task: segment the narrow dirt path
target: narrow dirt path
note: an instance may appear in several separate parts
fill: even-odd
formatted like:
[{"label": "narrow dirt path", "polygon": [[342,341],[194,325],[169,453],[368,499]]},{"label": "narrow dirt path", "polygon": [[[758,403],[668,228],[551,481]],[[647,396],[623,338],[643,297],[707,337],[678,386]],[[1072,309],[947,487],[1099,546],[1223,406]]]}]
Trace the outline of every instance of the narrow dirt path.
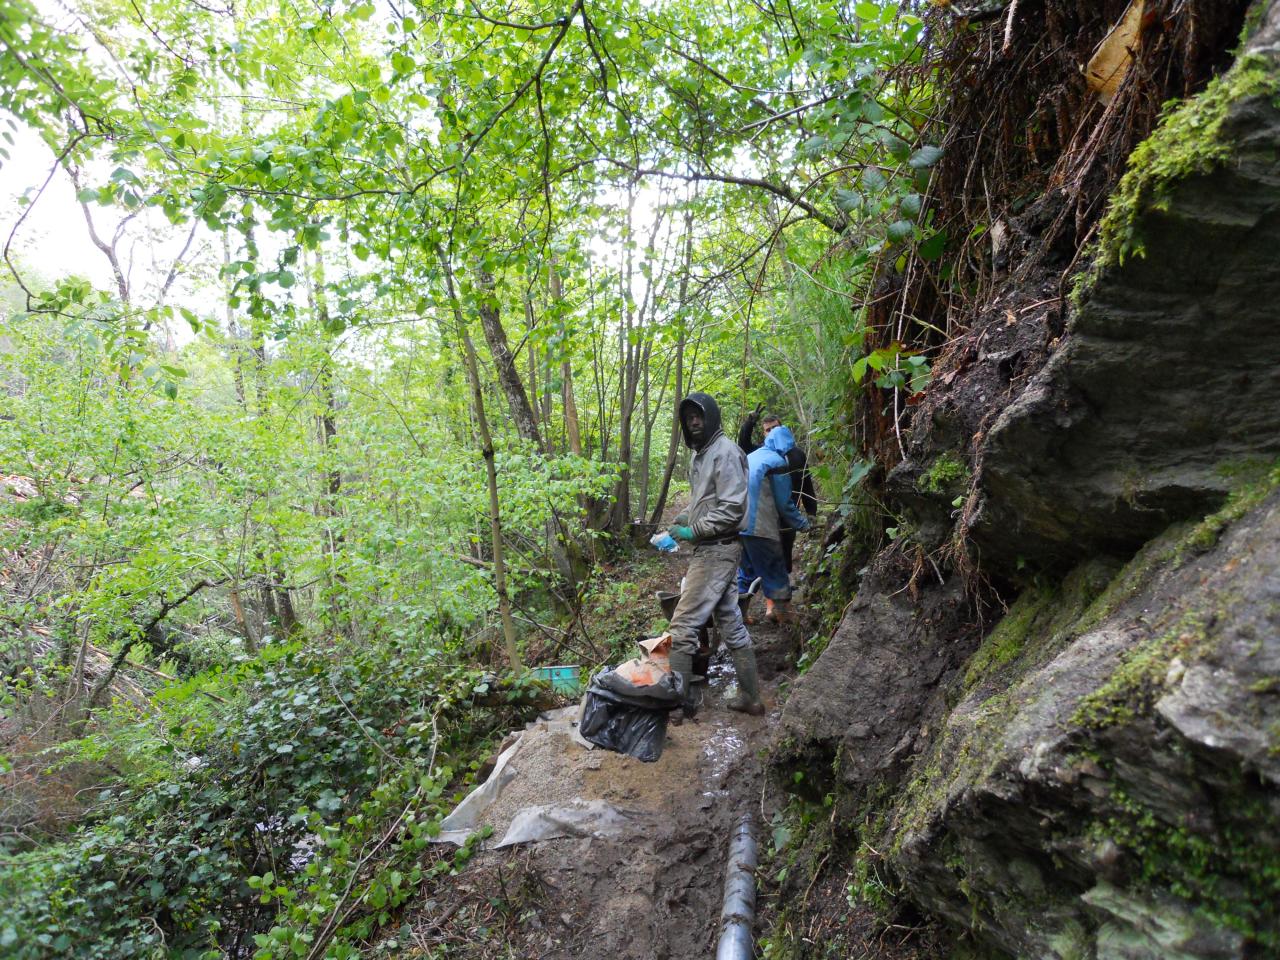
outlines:
[{"label": "narrow dirt path", "polygon": [[482,851],[451,885],[451,902],[429,901],[410,923],[416,943],[425,951],[448,944],[449,956],[633,960],[702,960],[715,952],[729,833],[739,817],[750,811],[760,823],[767,820],[761,748],[778,715],[778,671],[794,662],[795,638],[785,629],[768,624],[751,627],[769,713],[758,718],[730,712],[724,704],[733,687],[734,670],[723,648],[713,658],[703,707],[695,721],[670,726],[662,758],[651,764],[605,750],[586,750],[563,731],[540,731],[523,743],[510,763],[519,768],[511,787],[484,817],[495,829],[489,844],[496,843],[521,805],[579,799],[607,801],[632,818],[626,835],[615,839],[564,838]]}]

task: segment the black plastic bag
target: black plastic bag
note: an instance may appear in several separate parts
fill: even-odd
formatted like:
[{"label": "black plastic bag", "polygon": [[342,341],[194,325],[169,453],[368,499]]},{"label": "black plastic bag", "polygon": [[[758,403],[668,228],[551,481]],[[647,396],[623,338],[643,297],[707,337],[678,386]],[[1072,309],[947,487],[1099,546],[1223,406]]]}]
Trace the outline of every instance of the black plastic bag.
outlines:
[{"label": "black plastic bag", "polygon": [[590,685],[581,705],[578,724],[579,732],[584,738],[598,746],[626,754],[644,762],[654,762],[660,758],[665,744],[668,716],[671,705],[665,704],[655,707],[650,699],[648,704],[641,705],[600,685],[598,676]]}]

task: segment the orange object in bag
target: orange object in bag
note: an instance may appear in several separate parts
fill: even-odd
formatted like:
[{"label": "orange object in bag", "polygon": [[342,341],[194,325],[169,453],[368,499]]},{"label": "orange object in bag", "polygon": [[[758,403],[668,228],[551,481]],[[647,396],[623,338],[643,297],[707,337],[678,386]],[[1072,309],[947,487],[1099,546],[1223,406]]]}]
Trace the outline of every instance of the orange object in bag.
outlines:
[{"label": "orange object in bag", "polygon": [[637,686],[651,686],[660,682],[670,673],[669,654],[672,637],[669,633],[662,636],[641,641],[640,645],[645,651],[645,655],[628,661],[615,668],[614,673]]}]

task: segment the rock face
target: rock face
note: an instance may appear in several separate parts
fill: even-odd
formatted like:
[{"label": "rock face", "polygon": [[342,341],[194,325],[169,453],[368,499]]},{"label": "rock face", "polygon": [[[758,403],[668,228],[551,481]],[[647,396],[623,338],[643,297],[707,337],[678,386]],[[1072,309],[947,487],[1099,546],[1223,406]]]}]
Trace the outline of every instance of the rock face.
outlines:
[{"label": "rock face", "polygon": [[[853,828],[885,857],[909,897],[1003,955],[1066,960],[1178,960],[1280,956],[1280,435],[1280,14],[1280,2],[1259,3],[1260,27],[1236,70],[1263,70],[1264,86],[1220,84],[1213,123],[1189,129],[1216,138],[1208,154],[1133,207],[1130,226],[1146,255],[1109,258],[1055,340],[1050,316],[1018,338],[1020,307],[993,333],[990,357],[976,348],[972,366],[993,370],[1011,358],[1051,354],[1038,373],[1004,377],[1011,399],[978,395],[975,418],[927,404],[888,487],[926,551],[953,539],[956,470],[942,470],[949,450],[974,471],[961,520],[980,573],[1006,584],[1039,575],[980,643],[976,611],[955,579],[908,575],[888,557],[875,560],[825,652],[795,686],[784,712],[776,761],[819,795],[833,789]],[[1263,478],[1240,488],[1247,471]]]},{"label": "rock face", "polygon": [[[1098,551],[1125,555],[1178,519],[1204,514],[1220,503],[1232,480],[1224,468],[1280,456],[1276,414],[1280,407],[1280,280],[1275,251],[1280,248],[1280,109],[1273,93],[1250,95],[1232,104],[1218,134],[1228,160],[1173,184],[1158,206],[1140,211],[1132,229],[1146,252],[1103,270],[1068,323],[1068,337],[1024,392],[997,418],[978,457],[977,487],[982,500],[969,532],[989,565],[1007,565],[1018,558],[1061,570]],[[1267,25],[1252,45],[1256,61],[1275,71],[1274,25]]]},{"label": "rock face", "polygon": [[842,790],[856,792],[874,783],[893,783],[927,741],[929,721],[939,719],[945,710],[944,689],[976,645],[978,630],[966,626],[972,615],[958,582],[939,586],[937,580],[926,581],[918,593],[908,589],[897,563],[884,558],[865,580],[825,651],[792,693],[784,709],[780,732],[782,746],[773,761],[803,775],[800,787],[816,797],[827,793],[836,777]]},{"label": "rock face", "polygon": [[1164,958],[1265,956],[1280,946],[1280,722],[1280,495],[1274,492],[1229,530],[1207,555],[1189,558],[1215,527],[1181,529],[1152,542],[1059,636],[1060,647],[1044,665],[1030,669],[1020,653],[953,709],[930,754],[916,762],[909,785],[892,804],[893,862],[913,899],[975,931],[991,944],[1016,957]]}]

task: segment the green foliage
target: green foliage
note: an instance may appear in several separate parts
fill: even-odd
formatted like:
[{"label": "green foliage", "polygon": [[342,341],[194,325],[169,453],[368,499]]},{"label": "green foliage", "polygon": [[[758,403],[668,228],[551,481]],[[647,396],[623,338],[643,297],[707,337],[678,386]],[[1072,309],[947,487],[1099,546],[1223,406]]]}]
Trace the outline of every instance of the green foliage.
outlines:
[{"label": "green foliage", "polygon": [[[151,956],[162,945],[177,955],[194,955],[242,941],[273,917],[278,899],[289,944],[311,939],[333,908],[349,908],[345,937],[365,936],[390,903],[401,902],[424,875],[418,867],[397,865],[422,854],[441,814],[443,790],[473,744],[514,720],[501,709],[478,710],[471,703],[482,674],[443,664],[428,646],[405,644],[332,651],[293,650],[270,660],[245,662],[234,705],[213,721],[154,730],[157,751],[171,758],[166,777],[144,777],[105,792],[85,826],[58,846],[9,858],[3,876],[17,957],[65,956],[102,957]],[[387,857],[371,865],[361,852],[377,839],[390,846]],[[259,945],[269,957],[281,939],[272,931]]]},{"label": "green foliage", "polygon": [[[852,419],[858,397],[919,392],[930,377],[928,352],[911,338],[868,349],[868,304],[875,277],[943,254],[930,200],[935,100],[923,21],[896,2],[793,4],[784,19],[765,9],[616,3],[502,10],[430,5],[387,13],[367,2],[179,6],[163,0],[104,0],[83,7],[70,27],[30,0],[0,0],[0,109],[39,136],[114,258],[107,290],[78,275],[41,282],[20,268],[0,330],[0,472],[30,491],[0,495],[0,544],[15,564],[0,586],[6,700],[44,737],[19,763],[94,772],[82,828],[7,855],[3,879],[24,956],[352,952],[430,875],[459,868],[466,858],[422,856],[452,771],[466,768],[470,746],[512,717],[468,707],[470,689],[519,691],[520,680],[475,684],[492,651],[493,606],[506,597],[544,610],[553,591],[581,600],[603,632],[592,652],[612,661],[661,622],[640,570],[622,586],[585,567],[617,549],[632,516],[661,512],[657,490],[680,490],[682,449],[665,443],[677,383],[719,395],[727,419],[765,399],[791,421],[859,544],[879,536],[880,512],[863,486],[870,467]],[[191,252],[165,266],[126,262],[129,242],[154,253],[187,236]],[[460,359],[480,344],[475,391]],[[507,590],[496,588],[497,546],[506,553]],[[496,425],[492,444],[479,441],[479,410]],[[540,437],[520,421],[517,382]],[[487,466],[497,473],[496,507],[488,502]],[[39,187],[21,199],[38,218]]]},{"label": "green foliage", "polygon": [[931,374],[927,358],[906,349],[900,344],[895,342],[887,347],[875,349],[853,363],[853,376],[855,383],[862,383],[870,371],[875,373],[874,384],[882,389],[905,389],[912,393],[920,393],[929,381]]},{"label": "green foliage", "polygon": [[1277,825],[1275,812],[1265,799],[1253,795],[1238,772],[1231,777],[1233,794],[1226,799],[1234,809],[1221,811],[1215,830],[1194,824],[1170,824],[1161,817],[1158,808],[1115,787],[1107,799],[1115,809],[1115,815],[1095,821],[1088,829],[1091,843],[1113,842],[1137,862],[1140,886],[1162,893],[1169,893],[1189,904],[1195,913],[1213,925],[1239,932],[1266,949],[1280,948],[1280,934],[1271,905],[1280,894],[1280,857],[1273,843],[1259,838],[1273,836]]},{"label": "green foliage", "polygon": [[950,451],[944,451],[917,480],[917,489],[932,494],[940,494],[960,489],[968,485],[970,474],[969,468],[961,458]]}]

